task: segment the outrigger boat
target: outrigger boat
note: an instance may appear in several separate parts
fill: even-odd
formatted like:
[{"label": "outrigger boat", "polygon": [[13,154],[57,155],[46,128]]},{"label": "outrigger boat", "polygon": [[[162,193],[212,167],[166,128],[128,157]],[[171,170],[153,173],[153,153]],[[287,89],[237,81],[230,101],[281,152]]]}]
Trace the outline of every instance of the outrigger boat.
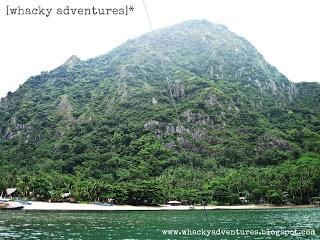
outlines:
[{"label": "outrigger boat", "polygon": [[23,204],[22,204],[18,202],[14,202],[9,199],[0,198],[0,209],[19,209],[23,208]]},{"label": "outrigger boat", "polygon": [[16,197],[15,202],[21,203],[23,205],[31,205],[32,203],[32,201],[27,200],[19,198],[17,198]]},{"label": "outrigger boat", "polygon": [[[0,209],[20,209],[24,207],[22,202],[14,201],[12,201],[12,198],[3,198],[2,195],[4,193],[1,193],[0,200]],[[12,193],[14,193],[16,190],[16,188],[8,188],[6,189],[7,195],[11,197]]]},{"label": "outrigger boat", "polygon": [[106,202],[94,202],[95,205],[106,206],[116,206],[112,203]]}]

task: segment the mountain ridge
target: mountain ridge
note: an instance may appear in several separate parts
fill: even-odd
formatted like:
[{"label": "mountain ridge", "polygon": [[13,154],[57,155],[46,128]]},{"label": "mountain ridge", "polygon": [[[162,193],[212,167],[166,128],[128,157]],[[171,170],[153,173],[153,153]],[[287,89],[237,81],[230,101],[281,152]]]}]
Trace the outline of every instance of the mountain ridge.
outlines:
[{"label": "mountain ridge", "polygon": [[[92,197],[86,195],[83,185],[99,184],[99,189],[89,193],[97,197],[112,196],[122,202],[147,203],[161,202],[168,198],[186,199],[195,202],[201,202],[201,192],[206,192],[206,201],[212,201],[233,203],[238,201],[236,196],[248,192],[253,193],[259,189],[260,198],[284,199],[283,191],[291,191],[291,200],[302,193],[301,202],[310,201],[310,196],[318,195],[319,151],[320,147],[319,84],[292,83],[274,67],[267,63],[261,54],[245,39],[229,31],[226,27],[201,20],[193,20],[155,31],[127,41],[118,47],[103,55],[84,61],[73,55],[65,63],[48,72],[32,77],[15,92],[2,99],[0,105],[0,166],[4,179],[12,179],[0,181],[0,189],[12,184],[18,185],[22,182],[35,188],[42,188],[38,192],[39,198],[49,198],[51,192],[71,191],[76,198],[87,200]],[[275,185],[272,175],[281,172],[279,179],[285,178],[287,168],[297,175],[305,168],[313,173],[310,177],[311,185],[294,191],[289,187],[298,181],[292,175],[285,186]],[[235,174],[241,179],[247,178],[247,168],[254,179],[259,179],[257,185],[252,178],[247,185],[236,186],[232,179]],[[161,54],[169,77],[168,84],[158,55]],[[39,181],[48,182],[48,187],[39,187]],[[270,180],[264,185],[264,174],[270,175]],[[178,121],[172,101],[171,94],[176,106]],[[23,180],[27,172],[33,177]],[[315,159],[308,167],[303,164]],[[258,195],[250,200],[259,201]],[[15,168],[19,173],[13,174]]]}]

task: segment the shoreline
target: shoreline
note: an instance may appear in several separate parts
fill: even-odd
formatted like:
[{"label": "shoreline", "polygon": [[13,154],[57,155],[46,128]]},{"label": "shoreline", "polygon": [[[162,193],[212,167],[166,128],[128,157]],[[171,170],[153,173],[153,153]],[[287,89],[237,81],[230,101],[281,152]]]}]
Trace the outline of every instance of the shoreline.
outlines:
[{"label": "shoreline", "polygon": [[142,206],[124,205],[104,206],[93,204],[83,203],[69,203],[65,202],[61,203],[35,202],[30,205],[24,205],[24,208],[21,210],[31,211],[35,210],[48,211],[164,211],[195,210],[244,210],[267,209],[272,209],[295,208],[314,208],[317,206],[313,205],[271,205],[273,204],[257,205],[253,204],[249,205],[219,206],[211,206],[213,205],[206,206],[202,206],[198,205],[191,209],[191,206],[184,205],[176,206],[160,205],[162,206]]}]

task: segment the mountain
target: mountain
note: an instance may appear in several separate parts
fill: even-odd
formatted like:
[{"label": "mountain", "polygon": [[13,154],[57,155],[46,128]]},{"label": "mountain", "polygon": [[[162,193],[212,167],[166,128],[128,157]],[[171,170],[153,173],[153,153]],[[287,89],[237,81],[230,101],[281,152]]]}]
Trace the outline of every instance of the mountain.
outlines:
[{"label": "mountain", "polygon": [[320,83],[293,83],[267,62],[259,52],[245,39],[229,31],[225,26],[211,23],[204,20],[192,20],[152,32],[128,41],[106,54],[84,61],[75,56],[70,57],[65,63],[55,69],[30,78],[16,91],[0,101],[0,191],[7,187],[17,186],[20,195],[24,196],[31,190],[36,198],[59,200],[62,192],[71,191],[72,196],[80,200],[92,200],[96,198],[113,198],[117,201],[138,204],[158,204],[170,199],[178,199],[190,202],[237,203],[244,194],[251,202],[266,201],[275,203],[284,201],[307,202],[320,195],[320,108]]}]

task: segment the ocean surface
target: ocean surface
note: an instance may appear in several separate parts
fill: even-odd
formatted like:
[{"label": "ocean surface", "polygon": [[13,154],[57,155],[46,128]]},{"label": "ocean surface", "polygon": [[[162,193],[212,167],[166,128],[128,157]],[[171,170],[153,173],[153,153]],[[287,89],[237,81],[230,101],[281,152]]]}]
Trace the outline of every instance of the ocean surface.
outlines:
[{"label": "ocean surface", "polygon": [[93,239],[91,240],[125,239],[244,239],[320,239],[320,208],[300,208],[298,209],[232,210],[191,211],[122,211],[88,212],[36,211],[14,210],[0,210],[0,239],[47,239],[53,240],[57,239],[70,240]]}]

